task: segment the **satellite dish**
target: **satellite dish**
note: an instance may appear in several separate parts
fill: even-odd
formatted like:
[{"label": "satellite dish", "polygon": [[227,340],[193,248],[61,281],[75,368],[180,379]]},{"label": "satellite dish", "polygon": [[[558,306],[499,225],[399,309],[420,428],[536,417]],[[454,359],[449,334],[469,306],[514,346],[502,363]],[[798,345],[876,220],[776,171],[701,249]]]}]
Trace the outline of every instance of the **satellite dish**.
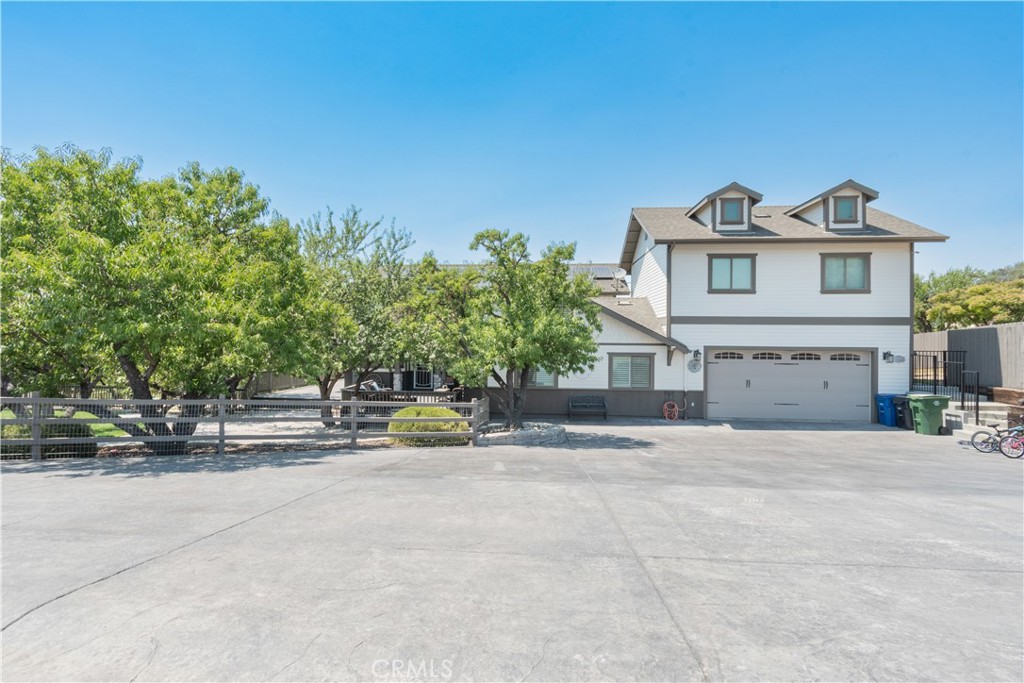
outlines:
[{"label": "satellite dish", "polygon": [[613,276],[615,278],[621,280],[625,278],[627,274],[626,270],[620,267],[614,271]]}]

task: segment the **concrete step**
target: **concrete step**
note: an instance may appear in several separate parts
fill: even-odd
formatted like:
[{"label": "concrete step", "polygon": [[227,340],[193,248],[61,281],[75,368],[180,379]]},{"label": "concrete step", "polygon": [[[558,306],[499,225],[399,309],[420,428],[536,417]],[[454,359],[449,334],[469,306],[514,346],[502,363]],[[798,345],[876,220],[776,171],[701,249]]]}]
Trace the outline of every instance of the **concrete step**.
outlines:
[{"label": "concrete step", "polygon": [[1008,423],[1007,413],[988,410],[979,411],[977,420],[973,411],[962,411],[958,409],[948,409],[943,412],[944,423],[952,429],[966,428],[966,425],[980,425],[986,427],[990,425],[995,424],[1002,428],[1006,427]]}]

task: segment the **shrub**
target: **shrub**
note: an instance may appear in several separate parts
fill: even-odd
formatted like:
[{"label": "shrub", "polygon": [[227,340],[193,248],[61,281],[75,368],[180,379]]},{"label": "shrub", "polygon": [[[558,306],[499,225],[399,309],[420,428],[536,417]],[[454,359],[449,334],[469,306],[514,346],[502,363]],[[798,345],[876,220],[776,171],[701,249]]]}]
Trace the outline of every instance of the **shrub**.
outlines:
[{"label": "shrub", "polygon": [[[57,441],[43,444],[42,451],[43,457],[96,457],[98,450],[97,443],[78,443],[72,444],[60,443],[59,439],[84,438],[93,438],[93,433],[88,424],[43,424],[41,432],[42,439],[52,439]],[[26,439],[31,438],[31,428],[27,425],[3,425],[0,429],[0,440],[15,439]],[[0,449],[0,453],[4,456],[26,456],[31,454],[31,446],[25,445],[10,446],[5,444]]]},{"label": "shrub", "polygon": [[[59,442],[44,443],[42,453],[44,457],[70,456],[75,457],[96,457],[98,449],[97,443],[85,443],[63,444]],[[51,424],[42,426],[42,435],[44,439],[81,438],[91,438],[95,435],[88,424]]]},{"label": "shrub", "polygon": [[0,429],[0,455],[7,456],[23,456],[30,455],[31,451],[31,447],[27,445],[18,445],[14,446],[8,445],[4,442],[9,439],[23,439],[31,438],[31,428],[27,425],[3,425]]},{"label": "shrub", "polygon": [[[464,421],[454,421],[450,422],[394,422],[388,424],[388,433],[417,432],[461,432],[470,430],[468,423]],[[394,413],[394,417],[450,417],[460,420],[461,416],[453,410],[438,406],[415,405],[400,410]],[[416,446],[464,445],[471,441],[466,437],[439,438],[415,437],[407,438],[393,437],[395,442],[403,445]]]}]

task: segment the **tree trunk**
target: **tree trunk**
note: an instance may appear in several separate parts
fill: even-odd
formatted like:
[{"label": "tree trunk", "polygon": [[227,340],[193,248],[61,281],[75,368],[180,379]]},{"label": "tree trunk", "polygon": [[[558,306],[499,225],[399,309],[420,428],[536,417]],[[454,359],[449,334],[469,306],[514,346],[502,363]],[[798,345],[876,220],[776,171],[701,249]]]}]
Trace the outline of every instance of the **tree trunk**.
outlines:
[{"label": "tree trunk", "polygon": [[522,429],[522,413],[525,405],[526,385],[529,368],[518,369],[518,387],[516,382],[517,376],[517,369],[507,369],[504,378],[492,371],[492,375],[497,381],[503,392],[495,394],[499,408],[505,416],[504,426],[510,430]]},{"label": "tree trunk", "polygon": [[[143,373],[139,370],[133,359],[123,354],[118,354],[117,358],[132,391],[133,398],[140,400],[152,400],[152,393],[149,384],[149,372]],[[190,436],[195,431],[196,423],[175,423],[173,430],[164,422],[145,422],[145,431],[149,436],[156,437]],[[142,438],[143,442],[154,455],[181,455],[187,453],[187,440],[155,441]],[[158,405],[144,405],[139,407],[141,416],[147,420],[166,417],[166,413]],[[202,406],[187,406],[182,408],[182,416],[197,416]],[[135,433],[126,429],[130,433]]]},{"label": "tree trunk", "polygon": [[[339,378],[335,373],[331,373],[325,377],[317,377],[317,383],[321,401],[329,401]],[[326,419],[323,422],[324,426],[329,428],[335,427],[337,423],[333,420],[333,408],[327,404],[321,407],[321,417]]]}]

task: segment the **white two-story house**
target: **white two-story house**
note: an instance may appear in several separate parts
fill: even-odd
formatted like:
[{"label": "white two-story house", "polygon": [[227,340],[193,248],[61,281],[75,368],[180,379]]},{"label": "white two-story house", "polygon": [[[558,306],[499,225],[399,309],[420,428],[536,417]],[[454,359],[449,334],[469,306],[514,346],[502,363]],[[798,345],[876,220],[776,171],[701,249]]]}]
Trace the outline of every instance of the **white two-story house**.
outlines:
[{"label": "white two-story house", "polygon": [[[704,196],[691,207],[635,208],[631,212],[619,265],[631,275],[630,298],[603,297],[605,330],[601,333],[599,365],[593,372],[562,378],[539,377],[527,404],[527,412],[564,413],[565,393],[603,393],[611,414],[657,416],[665,399],[680,402],[685,392],[689,417],[766,419],[874,421],[874,395],[880,392],[903,393],[910,387],[913,322],[913,277],[914,243],[946,241],[946,236],[868,206],[879,197],[876,191],[850,179],[794,206],[761,205],[763,195],[736,182]],[[558,391],[545,397],[543,389]]]}]

